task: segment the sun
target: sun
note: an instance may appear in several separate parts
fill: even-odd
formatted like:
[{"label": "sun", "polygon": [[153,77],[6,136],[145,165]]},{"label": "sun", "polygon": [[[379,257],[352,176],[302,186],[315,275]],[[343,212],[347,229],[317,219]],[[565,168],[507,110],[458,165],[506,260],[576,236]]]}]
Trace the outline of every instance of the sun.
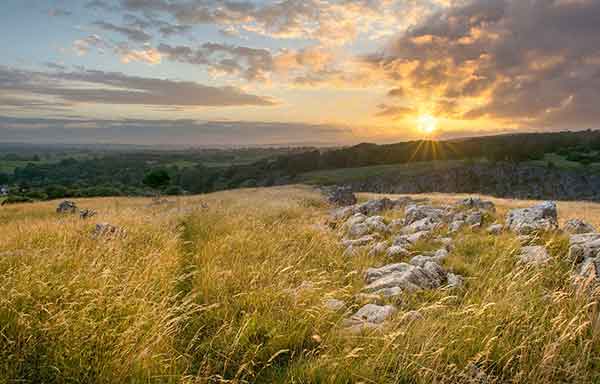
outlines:
[{"label": "sun", "polygon": [[417,126],[418,128],[421,132],[429,134],[434,132],[437,128],[438,121],[434,116],[427,114],[423,114],[425,115],[420,115],[417,119]]}]

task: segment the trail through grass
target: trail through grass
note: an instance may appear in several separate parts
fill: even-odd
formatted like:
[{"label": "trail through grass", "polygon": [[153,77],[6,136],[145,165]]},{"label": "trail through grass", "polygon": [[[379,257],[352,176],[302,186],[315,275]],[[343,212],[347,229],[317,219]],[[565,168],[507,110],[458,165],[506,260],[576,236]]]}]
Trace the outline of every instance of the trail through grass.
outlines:
[{"label": "trail through grass", "polygon": [[[441,290],[413,293],[391,303],[400,309],[384,330],[356,335],[346,333],[341,321],[364,304],[356,295],[364,285],[362,274],[366,268],[398,261],[364,254],[353,258],[343,257],[337,234],[323,226],[328,210],[319,194],[305,186],[233,191],[181,199],[174,205],[149,207],[146,199],[83,199],[78,204],[99,210],[99,219],[128,229],[125,239],[95,240],[89,236],[94,223],[54,214],[55,202],[1,208],[0,212],[0,383],[20,382],[75,383],[206,383],[210,382],[369,383],[446,383],[477,382],[478,371],[491,382],[593,382],[600,379],[597,307],[592,295],[578,291],[570,282],[571,265],[565,258],[567,239],[561,234],[549,234],[537,240],[551,252],[553,262],[542,268],[526,268],[516,265],[518,242],[514,235],[489,236],[482,231],[462,230],[444,268],[466,276],[465,288],[457,291]],[[558,203],[561,220],[579,216],[596,224],[600,206],[592,203]],[[345,301],[347,309],[338,313],[326,310],[322,302],[329,297]],[[500,219],[508,208],[533,203],[495,199]],[[420,310],[424,319],[412,322],[403,317],[411,310]],[[458,197],[432,194],[433,201],[442,202]],[[388,218],[401,216],[401,212],[386,212]],[[423,243],[419,249],[432,249],[433,244]],[[208,204],[209,209],[201,209],[200,200]]]}]

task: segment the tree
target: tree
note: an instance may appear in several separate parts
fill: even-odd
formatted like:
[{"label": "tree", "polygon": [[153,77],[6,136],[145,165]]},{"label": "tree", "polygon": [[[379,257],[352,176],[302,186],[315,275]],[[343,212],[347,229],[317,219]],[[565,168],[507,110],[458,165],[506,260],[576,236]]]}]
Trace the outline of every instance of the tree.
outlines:
[{"label": "tree", "polygon": [[167,171],[163,169],[157,169],[149,172],[144,176],[143,180],[143,184],[149,187],[158,191],[165,187],[169,185],[171,179]]}]

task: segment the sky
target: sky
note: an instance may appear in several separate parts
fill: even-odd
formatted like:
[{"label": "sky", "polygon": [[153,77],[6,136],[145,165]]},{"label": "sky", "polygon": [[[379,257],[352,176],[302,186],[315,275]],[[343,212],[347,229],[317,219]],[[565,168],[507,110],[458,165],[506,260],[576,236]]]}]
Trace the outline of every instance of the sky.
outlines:
[{"label": "sky", "polygon": [[0,142],[105,143],[200,146],[223,145],[333,145],[366,142],[384,143],[424,138],[436,139],[513,132],[576,130],[600,128],[600,0],[108,0],[2,0],[0,18]]}]

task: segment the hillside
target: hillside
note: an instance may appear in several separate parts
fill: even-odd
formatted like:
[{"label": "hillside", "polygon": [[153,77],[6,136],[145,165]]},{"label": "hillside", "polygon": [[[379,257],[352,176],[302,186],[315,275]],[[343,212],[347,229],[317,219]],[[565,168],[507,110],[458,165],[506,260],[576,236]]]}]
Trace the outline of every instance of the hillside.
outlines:
[{"label": "hillside", "polygon": [[[309,186],[292,186],[257,189],[245,189],[172,199],[155,205],[147,198],[75,199],[79,207],[96,210],[98,215],[84,221],[78,215],[56,214],[57,201],[0,207],[0,382],[75,382],[84,383],[151,382],[172,383],[243,382],[346,383],[350,382],[443,383],[472,382],[591,382],[600,379],[597,292],[592,285],[573,284],[577,267],[569,258],[569,235],[557,230],[539,231],[539,235],[521,239],[514,232],[488,233],[487,227],[497,220],[503,224],[509,209],[533,206],[539,202],[482,197],[495,203],[495,211],[483,211],[478,227],[461,226],[452,234],[446,225],[437,226],[403,252],[371,252],[371,248],[356,246],[350,251],[340,243],[348,226],[333,222],[324,196]],[[440,239],[450,237],[446,254],[440,262],[445,281],[414,292],[406,291],[387,297],[365,294],[367,269],[407,261],[440,249]],[[580,218],[600,229],[600,203],[557,202],[560,229],[569,219]],[[358,328],[352,315],[368,303],[391,306],[385,321]],[[541,265],[523,265],[518,256],[523,244],[546,247],[550,257]],[[429,199],[428,208],[452,204],[468,195],[432,194],[407,197]],[[408,209],[406,205],[380,212],[386,225],[406,216]],[[93,236],[95,224],[103,221],[115,226]],[[465,279],[451,288],[445,272]],[[361,203],[383,195],[360,194]],[[393,240],[397,234],[385,232],[379,240]]]}]

